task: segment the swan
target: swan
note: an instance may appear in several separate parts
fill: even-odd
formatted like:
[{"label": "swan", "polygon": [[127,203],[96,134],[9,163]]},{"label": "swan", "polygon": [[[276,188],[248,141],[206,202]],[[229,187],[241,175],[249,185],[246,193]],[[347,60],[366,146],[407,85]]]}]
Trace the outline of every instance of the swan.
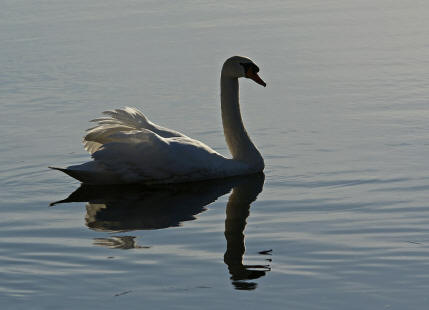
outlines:
[{"label": "swan", "polygon": [[221,111],[224,135],[233,159],[226,158],[205,144],[176,131],[158,125],[152,122],[138,109],[129,107],[103,112],[105,116],[91,121],[98,123],[95,127],[88,129],[83,141],[85,149],[91,154],[93,160],[79,165],[75,165],[65,168],[49,167],[63,172],[85,184],[121,184],[134,183],[157,184],[179,183],[215,179],[261,172],[264,168],[264,161],[260,153],[250,139],[244,127],[240,111],[238,78],[244,77],[252,80],[265,87],[266,83],[258,76],[259,68],[251,59],[241,56],[233,56],[225,61],[222,68],[220,81],[221,93]]}]

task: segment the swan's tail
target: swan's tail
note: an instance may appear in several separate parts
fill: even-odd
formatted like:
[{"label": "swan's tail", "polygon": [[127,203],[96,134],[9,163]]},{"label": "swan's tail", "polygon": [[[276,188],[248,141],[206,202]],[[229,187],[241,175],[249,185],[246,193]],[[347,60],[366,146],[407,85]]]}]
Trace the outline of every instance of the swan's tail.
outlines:
[{"label": "swan's tail", "polygon": [[48,168],[55,170],[58,170],[63,172],[67,174],[68,174],[67,171],[69,171],[65,168],[62,168],[50,166]]},{"label": "swan's tail", "polygon": [[51,169],[60,171],[82,182],[84,182],[82,177],[82,173],[83,171],[69,169],[65,168],[53,167],[50,166],[49,168]]},{"label": "swan's tail", "polygon": [[51,169],[60,171],[85,184],[117,184],[121,183],[117,175],[107,172],[98,172],[83,170],[74,169],[66,168],[52,167],[48,167]]}]

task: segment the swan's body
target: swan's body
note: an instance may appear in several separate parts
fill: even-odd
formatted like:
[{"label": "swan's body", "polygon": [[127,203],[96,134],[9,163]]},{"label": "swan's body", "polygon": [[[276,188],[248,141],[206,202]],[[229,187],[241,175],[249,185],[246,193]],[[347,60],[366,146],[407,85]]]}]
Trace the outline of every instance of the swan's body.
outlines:
[{"label": "swan's body", "polygon": [[265,86],[264,82],[257,76],[259,69],[249,58],[235,56],[228,59],[223,65],[221,77],[221,102],[222,118],[225,137],[233,158],[229,159],[218,153],[200,141],[188,137],[182,133],[159,126],[151,122],[137,109],[128,107],[111,111],[103,112],[108,116],[93,120],[99,124],[93,128],[89,129],[83,141],[86,149],[91,153],[94,160],[80,165],[70,166],[66,168],[54,168],[62,171],[84,183],[93,184],[150,183],[177,183],[211,179],[250,174],[262,171],[264,167],[264,160],[248,136],[241,118],[239,103],[238,78],[244,76],[252,79],[258,83]]}]

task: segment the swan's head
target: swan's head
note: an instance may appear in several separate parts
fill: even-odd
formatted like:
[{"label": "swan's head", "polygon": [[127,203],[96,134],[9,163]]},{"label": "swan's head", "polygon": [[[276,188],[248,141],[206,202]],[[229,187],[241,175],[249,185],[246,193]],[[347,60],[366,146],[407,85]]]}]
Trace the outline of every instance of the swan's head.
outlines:
[{"label": "swan's head", "polygon": [[258,76],[259,68],[252,60],[246,57],[240,56],[233,56],[225,61],[222,70],[222,76],[229,76],[235,78],[239,78],[243,77],[251,79],[257,83],[265,87],[266,83]]}]

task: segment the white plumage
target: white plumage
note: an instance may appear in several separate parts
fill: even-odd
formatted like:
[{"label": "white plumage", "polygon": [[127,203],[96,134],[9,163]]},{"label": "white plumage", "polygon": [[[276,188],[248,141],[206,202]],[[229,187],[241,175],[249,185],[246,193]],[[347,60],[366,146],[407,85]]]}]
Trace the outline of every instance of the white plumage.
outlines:
[{"label": "white plumage", "polygon": [[135,108],[128,107],[104,112],[105,116],[94,120],[98,126],[88,129],[83,141],[85,149],[92,155],[93,161],[65,168],[53,168],[64,172],[84,183],[93,184],[150,183],[173,183],[194,181],[218,178],[254,173],[264,170],[263,160],[248,136],[242,123],[238,101],[238,77],[245,76],[251,78],[260,84],[264,83],[257,75],[258,68],[247,58],[236,56],[226,60],[222,71],[221,84],[221,96],[222,116],[225,136],[229,147],[233,155],[233,159],[226,158],[198,140],[192,139],[181,133],[155,124],[148,120],[143,113]]}]

